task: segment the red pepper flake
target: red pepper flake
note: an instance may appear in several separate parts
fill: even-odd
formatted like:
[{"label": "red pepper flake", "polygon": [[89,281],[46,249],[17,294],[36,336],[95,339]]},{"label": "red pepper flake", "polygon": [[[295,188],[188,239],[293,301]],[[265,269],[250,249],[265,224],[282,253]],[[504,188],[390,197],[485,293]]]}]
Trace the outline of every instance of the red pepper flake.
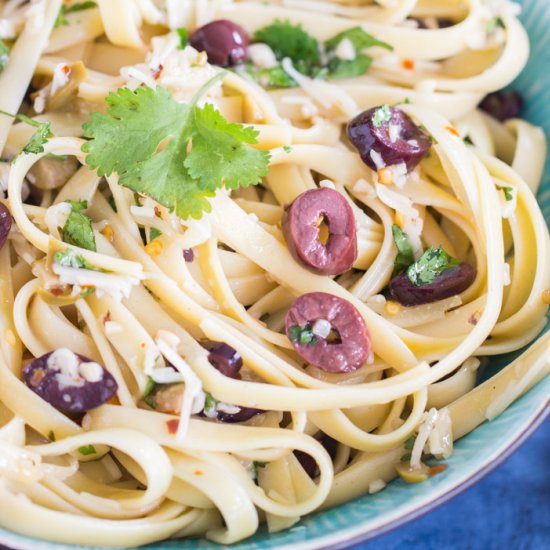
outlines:
[{"label": "red pepper flake", "polygon": [[71,71],[71,69],[68,65],[64,65],[61,70],[65,75],[69,75]]},{"label": "red pepper flake", "polygon": [[445,464],[439,464],[428,469],[428,474],[431,476],[435,476],[441,473],[447,469],[449,467]]},{"label": "red pepper flake", "polygon": [[179,426],[179,419],[172,419],[167,421],[166,422],[167,428],[169,433],[174,435],[177,431]]},{"label": "red pepper flake", "polygon": [[38,387],[40,383],[46,375],[45,369],[41,369],[39,368],[34,370],[31,376],[30,380],[30,384],[34,387]]},{"label": "red pepper flake", "polygon": [[193,475],[200,476],[204,475],[204,472],[201,470],[195,470],[193,473],[195,474]]},{"label": "red pepper flake", "polygon": [[448,126],[444,129],[453,135],[460,138],[461,137],[459,132],[453,127],[449,126]]},{"label": "red pepper flake", "polygon": [[155,80],[158,80],[160,76],[163,69],[163,65],[161,64],[159,64],[157,68],[156,68],[152,71],[152,75]]},{"label": "red pepper flake", "polygon": [[111,313],[109,309],[104,316],[103,318],[103,322],[104,324],[111,321]]},{"label": "red pepper flake", "polygon": [[481,312],[479,311],[475,311],[468,319],[468,323],[469,323],[475,326],[478,322],[481,316]]},{"label": "red pepper flake", "polygon": [[57,297],[62,295],[66,292],[65,291],[64,287],[60,286],[54,286],[49,289],[49,290],[52,295]]},{"label": "red pepper flake", "polygon": [[414,70],[415,68],[415,62],[413,59],[407,58],[402,60],[402,67],[407,70]]},{"label": "red pepper flake", "polygon": [[162,214],[160,210],[156,205],[154,208],[154,212],[156,217],[161,218],[162,216]]}]

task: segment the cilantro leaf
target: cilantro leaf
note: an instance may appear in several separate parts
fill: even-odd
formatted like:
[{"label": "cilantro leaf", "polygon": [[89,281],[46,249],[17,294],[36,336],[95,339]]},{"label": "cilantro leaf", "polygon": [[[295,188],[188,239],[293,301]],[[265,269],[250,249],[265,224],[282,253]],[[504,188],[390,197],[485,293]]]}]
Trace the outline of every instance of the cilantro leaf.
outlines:
[{"label": "cilantro leaf", "polygon": [[393,46],[376,38],[362,29],[362,28],[358,26],[339,33],[332,38],[325,42],[325,47],[329,50],[336,49],[342,40],[347,39],[351,42],[357,52],[359,52],[367,48],[378,46],[389,50],[393,50]]},{"label": "cilantro leaf", "polygon": [[10,49],[5,43],[3,40],[0,40],[0,73],[4,70],[9,60],[9,57]]},{"label": "cilantro leaf", "polygon": [[189,35],[189,31],[185,28],[177,28],[176,30],[179,40],[178,50],[182,50],[187,46]]},{"label": "cilantro leaf", "polygon": [[68,26],[69,22],[66,17],[66,14],[72,13],[89,9],[96,7],[96,2],[92,1],[86,1],[84,2],[78,2],[69,6],[62,5],[59,12],[54,24],[54,28],[61,26]]},{"label": "cilantro leaf", "polygon": [[309,325],[302,326],[294,325],[289,328],[290,340],[297,342],[303,345],[310,344],[314,344],[317,340],[316,336],[313,333]]},{"label": "cilantro leaf", "polygon": [[156,382],[149,376],[148,376],[142,396],[142,398],[145,398],[151,394],[156,387]]},{"label": "cilantro leaf", "polygon": [[269,88],[290,88],[297,87],[296,81],[287,73],[283,69],[280,65],[276,65],[275,67],[262,69],[255,69],[253,65],[249,63],[247,66],[247,73],[255,80],[263,86]]},{"label": "cilantro leaf", "polygon": [[80,212],[87,207],[87,201],[68,201],[71,205],[71,211],[62,229],[62,237],[64,242],[92,251],[96,251],[96,243],[91,220],[88,216]]},{"label": "cilantro leaf", "polygon": [[63,251],[58,251],[55,253],[53,258],[55,263],[59,264],[61,266],[67,267],[87,269],[94,270],[94,267],[81,256],[71,249],[68,249]]},{"label": "cilantro leaf", "polygon": [[296,25],[292,25],[290,21],[277,19],[271,24],[260,29],[255,32],[253,38],[254,42],[261,42],[267,44],[273,51],[276,57],[279,61],[287,57],[291,59],[296,69],[304,74],[311,74],[313,67],[320,65],[321,60],[320,53],[320,46],[317,40],[306,32],[300,24]]},{"label": "cilantro leaf", "polygon": [[486,31],[489,34],[493,33],[497,28],[500,28],[505,29],[506,27],[504,22],[502,18],[498,16],[495,16],[489,20],[487,24]]},{"label": "cilantro leaf", "polygon": [[102,177],[117,171],[121,185],[148,196],[177,213],[182,218],[192,217],[200,218],[203,211],[210,211],[209,197],[224,184],[231,189],[244,185],[256,184],[267,171],[269,153],[252,149],[248,145],[256,142],[256,132],[252,129],[228,122],[209,103],[200,109],[194,104],[178,104],[167,89],[139,88],[134,92],[124,87],[107,96],[107,113],[92,113],[90,121],[84,124],[84,136],[91,139],[83,145],[82,150],[87,153],[86,163]]},{"label": "cilantro leaf", "polygon": [[514,197],[513,192],[514,191],[512,187],[506,186],[505,186],[501,188],[505,196],[506,201],[512,201]]},{"label": "cilantro leaf", "polygon": [[213,397],[209,392],[205,392],[205,403],[203,409],[204,413],[210,413],[215,411],[216,410],[216,406],[220,401]]},{"label": "cilantro leaf", "polygon": [[386,104],[384,104],[375,111],[372,118],[373,123],[375,127],[381,127],[383,123],[389,122],[391,119],[391,112],[389,106]]},{"label": "cilantro leaf", "polygon": [[222,179],[227,188],[234,189],[259,183],[262,176],[266,176],[268,172],[269,153],[262,151],[258,151],[244,145],[257,143],[257,137],[259,132],[252,128],[229,122],[216,110],[212,104],[207,103],[203,108],[194,110],[194,123],[195,129],[192,140],[192,148],[184,163],[189,172],[190,176],[198,181],[200,188],[214,192]]},{"label": "cilantro leaf", "polygon": [[372,57],[363,54],[359,54],[352,60],[345,60],[335,57],[328,63],[329,78],[335,80],[351,78],[361,76],[367,72],[372,62]]},{"label": "cilantro leaf", "polygon": [[152,241],[161,235],[162,235],[162,232],[158,229],[154,227],[151,227],[150,232],[150,241]]},{"label": "cilantro leaf", "polygon": [[412,264],[414,263],[414,255],[411,243],[410,242],[406,233],[401,230],[395,223],[392,227],[392,233],[395,245],[398,251],[394,264],[394,269],[392,274],[392,278],[406,269]]},{"label": "cilantro leaf", "polygon": [[407,269],[407,275],[410,281],[416,286],[420,286],[433,282],[436,277],[448,270],[457,266],[461,263],[450,256],[440,247],[436,248],[431,247],[426,250],[422,256]]},{"label": "cilantro leaf", "polygon": [[78,448],[78,452],[83,455],[88,455],[97,453],[96,452],[96,450],[94,446],[90,444],[90,445],[83,446]]}]

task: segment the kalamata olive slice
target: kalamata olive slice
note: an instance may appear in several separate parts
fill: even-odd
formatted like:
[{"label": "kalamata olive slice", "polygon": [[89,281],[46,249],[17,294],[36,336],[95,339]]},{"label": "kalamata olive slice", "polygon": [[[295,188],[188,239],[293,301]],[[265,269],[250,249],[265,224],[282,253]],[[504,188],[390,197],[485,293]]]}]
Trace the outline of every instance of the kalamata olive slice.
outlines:
[{"label": "kalamata olive slice", "polygon": [[23,368],[23,377],[27,385],[42,398],[58,410],[68,413],[82,413],[99,406],[108,401],[116,392],[118,387],[114,378],[104,367],[93,361],[66,348],[60,348],[33,360]]},{"label": "kalamata olive slice", "polygon": [[519,113],[523,105],[523,100],[520,94],[516,91],[501,91],[488,94],[481,102],[479,108],[486,112],[498,120],[501,121],[516,117]]},{"label": "kalamata olive slice", "polygon": [[208,360],[216,369],[226,376],[232,378],[237,378],[243,363],[241,356],[237,350],[223,342],[219,342],[204,340],[200,342],[203,347],[209,351]]},{"label": "kalamata olive slice", "polygon": [[239,410],[238,412],[232,413],[225,412],[218,409],[217,414],[217,419],[222,422],[227,423],[232,423],[243,422],[251,418],[256,415],[265,412],[259,409],[253,408],[236,406]]},{"label": "kalamata olive slice", "polygon": [[408,171],[413,170],[427,153],[431,146],[430,137],[401,110],[384,104],[361,113],[349,123],[347,131],[349,139],[358,152],[364,163],[374,170],[378,169],[383,166],[405,163]]},{"label": "kalamata olive slice", "polygon": [[366,326],[362,317],[356,308],[346,300],[330,294],[319,292],[312,292],[300,296],[293,304],[287,314],[285,321],[286,334],[297,352],[309,363],[327,372],[339,373],[353,371],[360,367],[369,357],[371,350],[371,340]]},{"label": "kalamata olive slice", "polygon": [[200,51],[206,51],[209,63],[225,67],[232,66],[247,60],[248,56],[248,48],[250,40],[246,31],[241,26],[231,21],[222,19],[213,21],[195,30],[189,37],[189,44],[196,49]]},{"label": "kalamata olive slice", "polygon": [[410,19],[417,22],[419,29],[438,29],[447,28],[452,26],[456,24],[454,20],[450,18],[441,17],[435,18],[419,18],[411,17]]},{"label": "kalamata olive slice", "polygon": [[[314,479],[319,476],[320,473],[318,465],[312,456],[300,450],[294,450],[293,452],[296,457],[310,478]],[[338,442],[326,434],[324,434],[320,441],[323,446],[332,458],[335,458]]]},{"label": "kalamata olive slice", "polygon": [[389,286],[391,295],[396,301],[405,306],[414,306],[441,300],[460,293],[469,287],[475,279],[476,271],[474,267],[464,261],[457,266],[447,270],[439,275],[430,283],[417,286],[412,283],[408,277],[406,272],[397,276],[391,281]]},{"label": "kalamata olive slice", "polygon": [[6,241],[12,225],[12,218],[10,213],[7,207],[2,203],[0,203],[0,248],[2,248]]},{"label": "kalamata olive slice", "polygon": [[[304,192],[296,198],[290,206],[286,207],[282,221],[282,227],[289,250],[295,259],[312,272],[327,275],[337,275],[348,271],[352,266],[357,256],[356,222],[352,209],[347,201],[338,191],[328,188],[319,188]],[[322,243],[321,226],[324,222],[328,233],[328,239]]]}]

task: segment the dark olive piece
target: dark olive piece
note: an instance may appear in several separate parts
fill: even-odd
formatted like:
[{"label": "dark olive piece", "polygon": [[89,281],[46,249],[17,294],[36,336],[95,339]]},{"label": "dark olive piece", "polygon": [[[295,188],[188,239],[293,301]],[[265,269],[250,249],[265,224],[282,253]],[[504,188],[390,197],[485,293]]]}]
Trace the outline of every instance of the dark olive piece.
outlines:
[{"label": "dark olive piece", "polygon": [[221,411],[217,410],[217,419],[222,422],[227,423],[232,423],[243,422],[265,411],[259,409],[247,407],[239,407],[239,412],[233,413],[228,413]]},{"label": "dark olive piece", "polygon": [[[352,209],[345,197],[337,191],[329,188],[319,188],[304,192],[296,198],[290,206],[286,207],[282,221],[282,227],[289,250],[295,259],[312,272],[325,275],[337,275],[348,271],[352,266],[357,256],[356,222]],[[324,222],[329,237],[323,243],[321,232],[321,226]]]},{"label": "dark olive piece", "polygon": [[0,203],[0,249],[4,246],[12,226],[12,218],[10,213],[7,207],[2,203]]},{"label": "dark olive piece", "polygon": [[405,163],[408,171],[413,170],[427,153],[431,146],[431,138],[403,112],[398,108],[385,105],[370,109],[361,113],[349,123],[347,131],[349,139],[358,152],[364,163],[374,170],[380,169],[380,165],[387,166]]},{"label": "dark olive piece", "polygon": [[75,353],[66,348],[60,348],[33,360],[23,368],[23,378],[28,387],[56,409],[66,413],[82,413],[95,408],[103,404],[114,396],[118,388],[117,383],[111,374],[102,366],[90,359]]},{"label": "dark olive piece", "polygon": [[395,277],[389,284],[390,294],[396,301],[405,306],[414,306],[438,301],[460,293],[467,289],[475,279],[476,273],[476,269],[468,263],[464,262],[455,267],[443,272],[430,283],[418,286],[415,286],[410,280],[405,272]]},{"label": "dark olive piece", "polygon": [[499,91],[488,94],[481,102],[479,108],[500,121],[504,121],[511,118],[517,117],[520,112],[523,105],[523,100],[520,94],[516,91],[508,91]]},{"label": "dark olive piece", "polygon": [[187,248],[189,249],[183,249],[183,257],[185,262],[190,263],[194,261],[194,252],[192,248]]},{"label": "dark olive piece", "polygon": [[[293,304],[287,314],[285,321],[286,333],[295,349],[307,362],[327,372],[340,373],[354,371],[365,363],[371,354],[371,340],[366,326],[360,313],[350,302],[330,294],[319,292],[303,294]],[[330,323],[331,333],[324,337],[315,334],[316,320]]]},{"label": "dark olive piece", "polygon": [[234,348],[223,342],[219,342],[204,340],[199,343],[209,351],[208,360],[216,369],[229,378],[238,378],[238,374],[243,364],[241,356]]},{"label": "dark olive piece", "polygon": [[245,62],[248,58],[248,48],[250,41],[248,34],[242,27],[231,21],[222,19],[211,22],[195,30],[189,37],[189,44],[197,50],[206,52],[210,63],[224,67],[234,66],[239,63]]}]

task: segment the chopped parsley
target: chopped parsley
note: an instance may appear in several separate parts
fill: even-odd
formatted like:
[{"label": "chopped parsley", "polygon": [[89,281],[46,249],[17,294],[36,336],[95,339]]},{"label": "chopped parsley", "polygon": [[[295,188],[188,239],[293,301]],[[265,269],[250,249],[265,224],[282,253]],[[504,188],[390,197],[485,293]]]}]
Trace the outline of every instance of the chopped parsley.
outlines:
[{"label": "chopped parsley", "polygon": [[13,163],[20,154],[40,153],[44,151],[44,145],[48,142],[49,138],[54,137],[54,135],[51,130],[51,126],[50,122],[39,122],[23,114],[18,114],[14,115],[10,113],[0,110],[0,114],[12,117],[37,129],[29,141],[12,161]]},{"label": "chopped parsley", "polygon": [[156,387],[156,382],[149,376],[148,376],[142,396],[142,398],[146,398],[148,396],[153,392]]},{"label": "chopped parsley", "polygon": [[303,345],[311,345],[316,343],[317,339],[315,335],[312,331],[309,325],[302,326],[294,325],[289,328],[289,336],[291,340]]},{"label": "chopped parsley", "polygon": [[450,256],[440,247],[436,248],[430,247],[424,252],[422,256],[407,269],[407,275],[410,281],[416,286],[420,286],[431,283],[440,275],[446,271],[459,265],[461,263]]},{"label": "chopped parsley", "polygon": [[246,67],[247,73],[255,80],[263,86],[267,88],[292,88],[297,86],[296,81],[289,75],[288,75],[280,65],[276,65],[275,67],[262,69],[257,69],[249,62]]},{"label": "chopped parsley", "polygon": [[467,135],[463,138],[463,142],[467,145],[474,146],[474,143],[471,138]]},{"label": "chopped parsley", "polygon": [[328,63],[329,78],[335,80],[351,78],[361,76],[367,72],[372,62],[372,58],[369,55],[359,54],[352,60],[345,60],[335,57]]},{"label": "chopped parsley", "polygon": [[502,18],[498,16],[495,16],[488,21],[486,29],[487,33],[490,34],[494,32],[497,28],[500,28],[505,29],[506,27],[504,22]]},{"label": "chopped parsley", "polygon": [[61,266],[66,267],[78,268],[94,270],[94,268],[86,259],[79,255],[72,249],[67,249],[63,251],[57,251],[53,256],[54,262]]},{"label": "chopped parsley", "polygon": [[78,452],[83,455],[88,455],[95,454],[96,450],[94,446],[90,444],[90,445],[83,446],[78,448]]},{"label": "chopped parsley", "polygon": [[0,73],[4,70],[9,60],[9,56],[10,50],[8,46],[6,45],[4,41],[0,40]]},{"label": "chopped parsley", "polygon": [[144,397],[143,400],[147,405],[153,409],[156,409],[157,405],[156,400],[154,395],[148,395]]},{"label": "chopped parsley", "polygon": [[400,459],[401,462],[406,462],[410,461],[411,457],[412,457],[412,453],[410,452],[403,454]]},{"label": "chopped parsley", "polygon": [[398,225],[394,224],[392,227],[392,233],[394,242],[398,252],[394,262],[394,269],[392,274],[392,278],[394,277],[406,269],[412,264],[414,263],[414,255],[411,243],[410,242],[406,233],[401,230]]},{"label": "chopped parsley", "polygon": [[59,12],[54,24],[54,28],[61,26],[68,26],[69,22],[66,17],[67,14],[82,11],[96,7],[96,2],[92,1],[86,1],[84,2],[78,2],[71,5],[70,6],[62,5]]},{"label": "chopped parsley", "polygon": [[293,148],[290,146],[287,145],[283,146],[283,149],[285,153],[289,153],[293,151]]},{"label": "chopped parsley", "polygon": [[87,288],[80,293],[80,295],[83,299],[84,298],[90,295],[94,292],[95,292],[95,288],[91,286]]},{"label": "chopped parsley", "polygon": [[358,26],[341,32],[324,43],[327,50],[332,50],[336,49],[342,40],[347,39],[351,42],[356,52],[359,52],[365,49],[376,46],[384,48],[392,51],[393,47],[387,43],[379,40],[362,29],[362,28]]},{"label": "chopped parsley", "polygon": [[511,201],[514,199],[513,188],[508,186],[505,186],[501,188],[505,196],[506,201]]},{"label": "chopped parsley", "polygon": [[253,36],[254,42],[261,42],[267,44],[273,51],[276,58],[280,61],[287,57],[291,59],[295,68],[300,72],[307,75],[312,75],[315,68],[321,65],[320,45],[317,40],[304,30],[300,24],[294,26],[290,21],[277,19],[271,24],[256,31]]},{"label": "chopped parsley", "polygon": [[210,212],[211,207],[207,199],[214,196],[217,189],[223,187],[230,189],[257,184],[268,173],[269,153],[251,148],[249,144],[257,143],[258,132],[252,128],[229,122],[210,103],[198,108],[196,103],[206,89],[223,77],[221,72],[202,88],[190,104],[181,104],[175,101],[169,91],[163,88],[139,88],[133,92],[126,87],[107,95],[107,113],[94,112],[83,127],[85,137],[89,139],[81,148],[87,154],[86,163],[102,177],[117,171],[120,184],[134,191],[150,197],[177,213],[182,218],[200,218],[204,211]]},{"label": "chopped parsley", "polygon": [[264,468],[266,467],[268,463],[264,462],[254,461],[252,464],[252,472],[251,472],[253,479],[257,479],[259,471],[260,468]]},{"label": "chopped parsley", "polygon": [[91,219],[81,211],[87,208],[87,201],[65,201],[71,204],[71,211],[62,229],[62,237],[64,242],[92,251],[96,251],[96,244]]},{"label": "chopped parsley", "polygon": [[389,122],[391,119],[391,113],[389,105],[384,104],[375,111],[373,115],[372,119],[374,126],[378,128],[382,126],[382,124]]},{"label": "chopped parsley", "polygon": [[162,232],[158,229],[154,227],[151,227],[150,232],[150,241],[152,241],[154,240],[161,235],[162,235]]},{"label": "chopped parsley", "polygon": [[51,429],[48,433],[47,437],[50,442],[54,442],[56,441],[56,437],[54,431],[52,430]]},{"label": "chopped parsley", "polygon": [[404,445],[406,450],[412,450],[414,446],[414,444],[416,440],[416,436],[411,436],[410,438],[406,440]]},{"label": "chopped parsley", "polygon": [[270,318],[270,314],[268,312],[264,312],[259,318],[260,321],[266,323],[269,319]]},{"label": "chopped parsley", "polygon": [[189,32],[187,29],[183,28],[177,28],[176,30],[179,40],[178,50],[183,50],[187,45],[189,36]]},{"label": "chopped parsley", "polygon": [[220,401],[213,397],[209,392],[205,392],[205,403],[203,408],[203,412],[207,414],[208,413],[212,413],[216,411],[216,407],[217,405]]}]

